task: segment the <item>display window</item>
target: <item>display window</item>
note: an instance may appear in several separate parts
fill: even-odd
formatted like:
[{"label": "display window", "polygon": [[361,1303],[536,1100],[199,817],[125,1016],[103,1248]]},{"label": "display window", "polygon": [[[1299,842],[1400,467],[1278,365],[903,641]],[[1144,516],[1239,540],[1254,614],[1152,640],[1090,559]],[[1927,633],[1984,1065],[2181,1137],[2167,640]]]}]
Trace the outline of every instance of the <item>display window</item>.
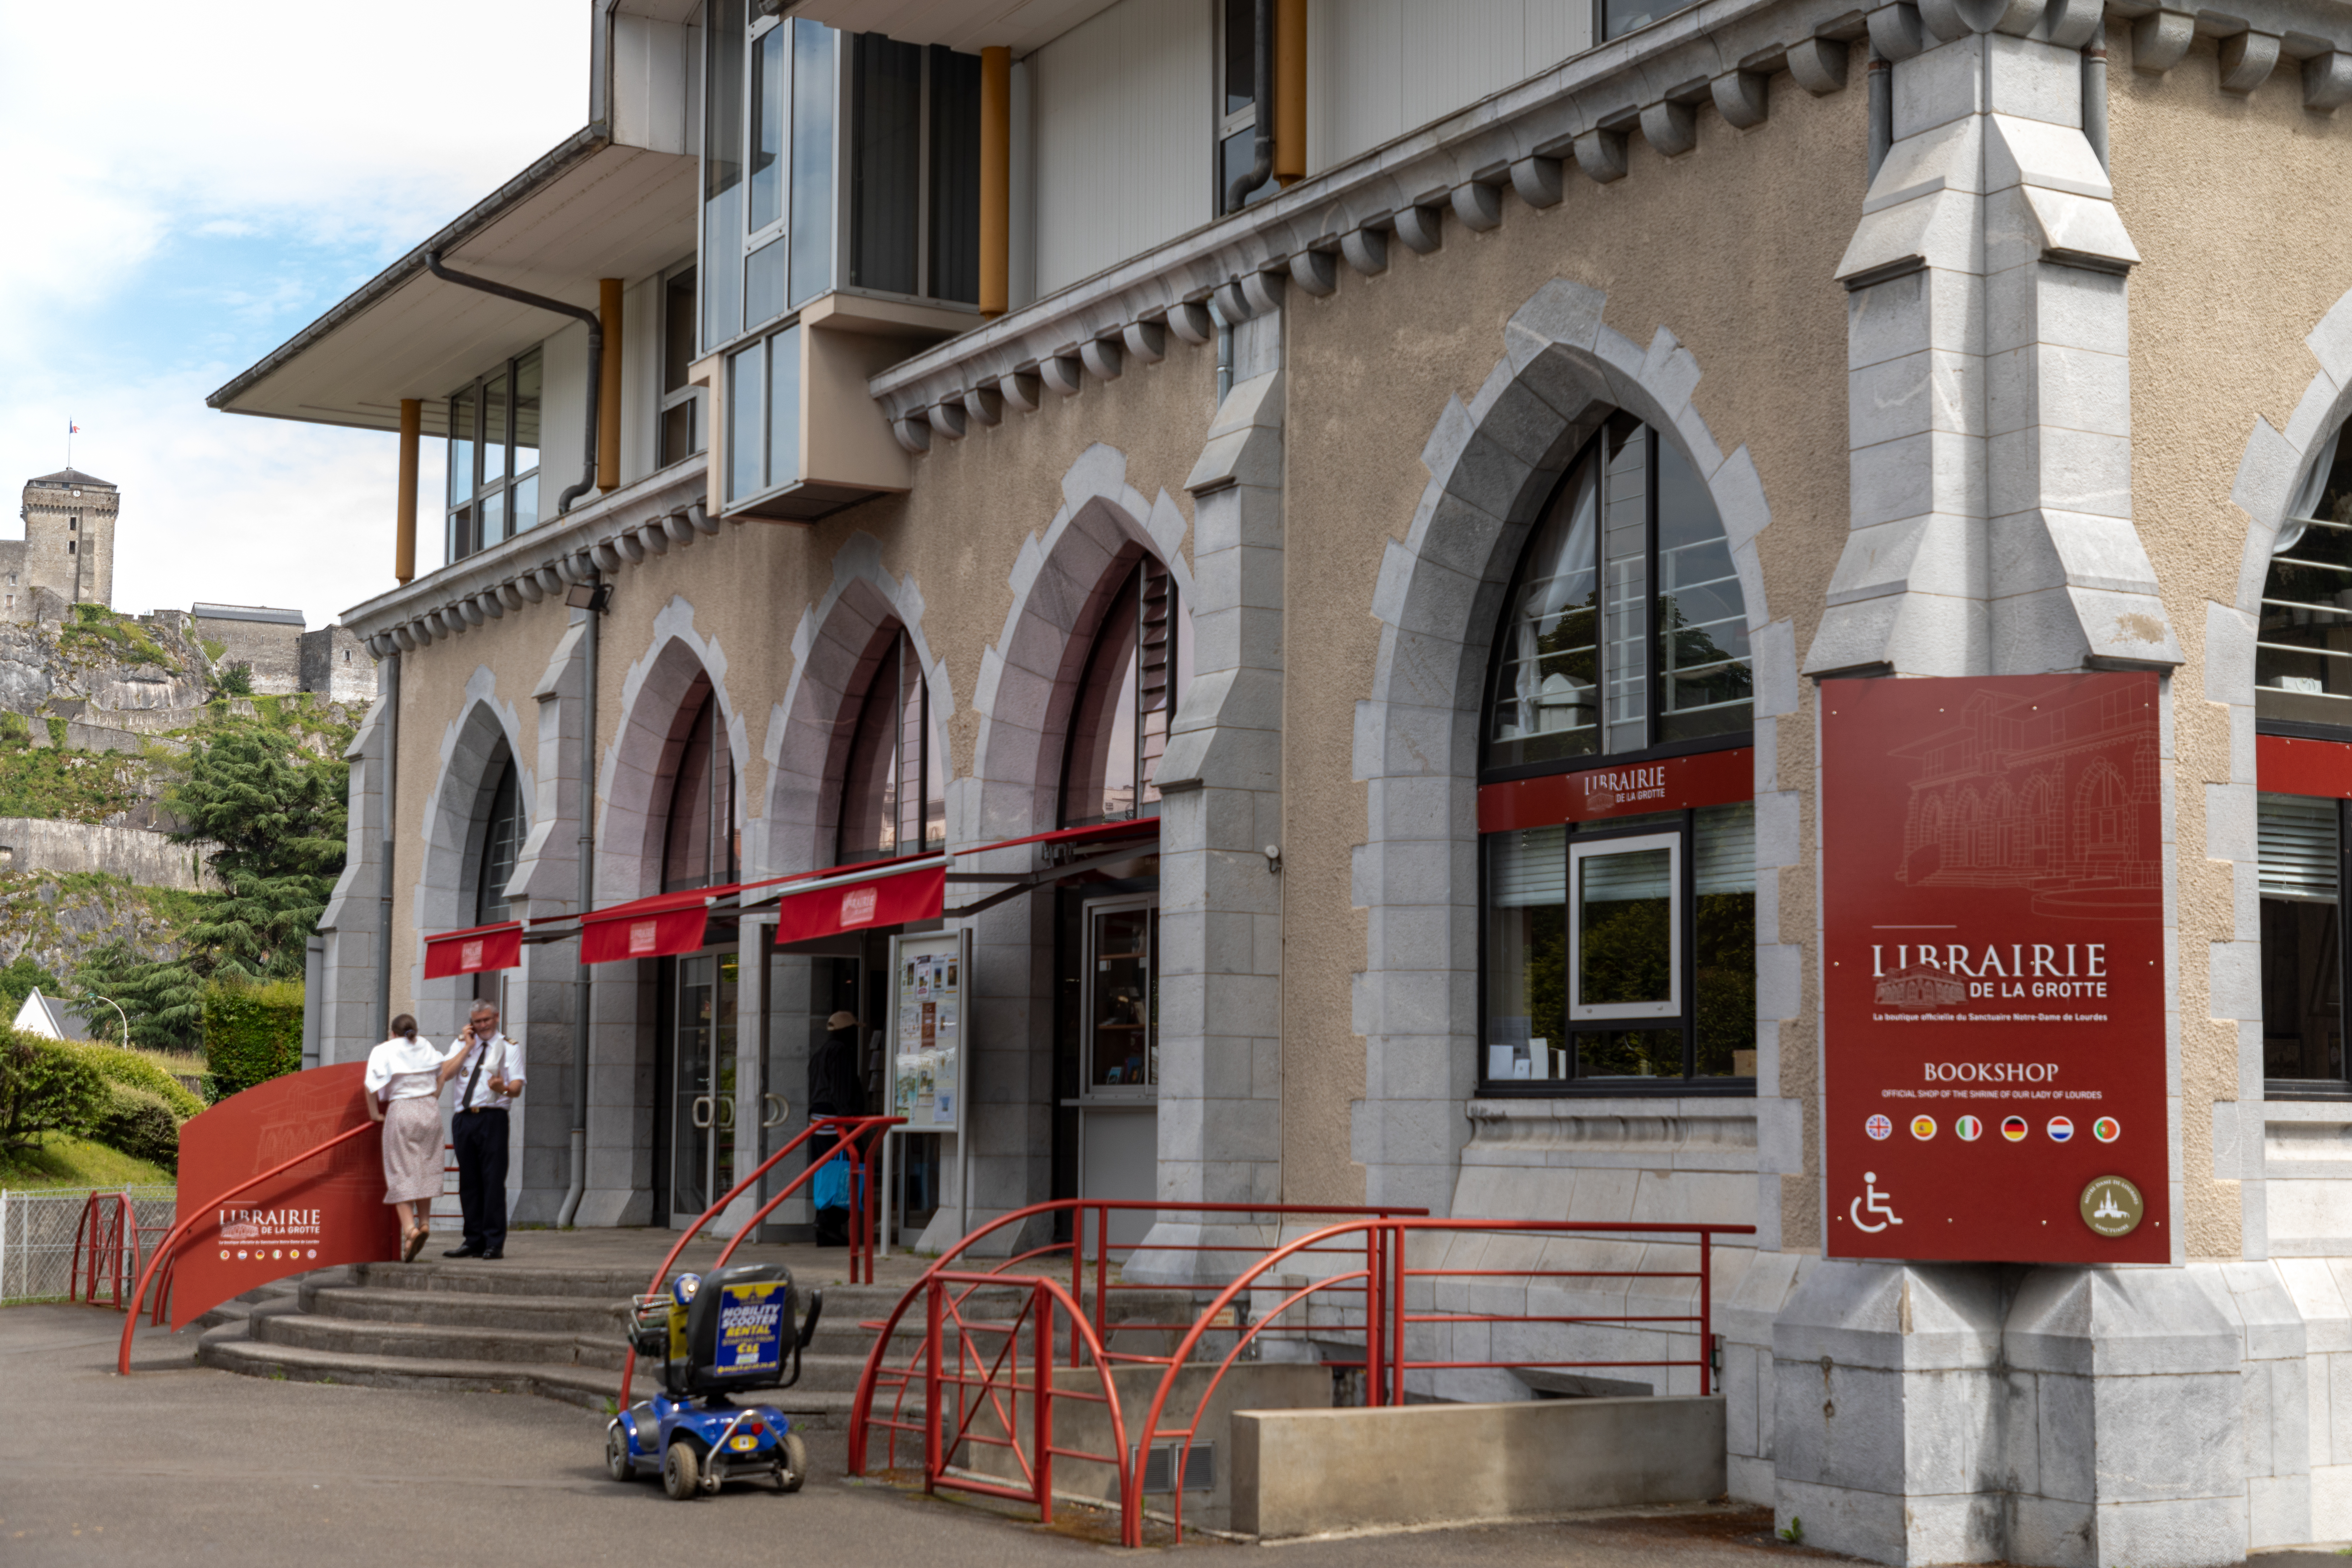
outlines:
[{"label": "display window", "polygon": [[1610,421],[1572,467],[1528,544],[1491,658],[1479,804],[1483,908],[1479,1075],[1483,1092],[1542,1094],[1686,1090],[1752,1092],[1756,1069],[1755,873],[1751,685],[1746,609],[1721,524],[1704,486],[1675,447],[1654,430],[1622,415]]},{"label": "display window", "polygon": [[2332,1097],[2352,1092],[2346,1059],[2343,998],[2345,975],[2352,964],[2352,939],[2339,915],[2352,844],[2352,744],[2264,733],[2258,737],[2257,839],[2259,871],[2262,1012],[2265,1093],[2272,1098]]}]

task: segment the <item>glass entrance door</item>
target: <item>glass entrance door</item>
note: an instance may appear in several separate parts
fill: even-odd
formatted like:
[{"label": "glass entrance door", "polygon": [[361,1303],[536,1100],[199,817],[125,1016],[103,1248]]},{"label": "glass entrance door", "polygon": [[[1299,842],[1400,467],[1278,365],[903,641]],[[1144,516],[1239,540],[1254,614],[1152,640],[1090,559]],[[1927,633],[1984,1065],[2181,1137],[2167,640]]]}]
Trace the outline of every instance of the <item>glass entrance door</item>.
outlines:
[{"label": "glass entrance door", "polygon": [[692,954],[677,958],[670,1013],[670,1224],[688,1225],[734,1184],[734,1131],[736,1084],[736,987],[739,973],[739,955],[732,950]]},{"label": "glass entrance door", "polygon": [[[1078,1167],[1078,1194],[1087,1198],[1150,1201],[1157,1191],[1158,1002],[1156,986],[1157,897],[1147,894],[1093,901],[1086,906]],[[1131,1247],[1150,1228],[1149,1211],[1116,1211],[1109,1225],[1112,1246]]]}]

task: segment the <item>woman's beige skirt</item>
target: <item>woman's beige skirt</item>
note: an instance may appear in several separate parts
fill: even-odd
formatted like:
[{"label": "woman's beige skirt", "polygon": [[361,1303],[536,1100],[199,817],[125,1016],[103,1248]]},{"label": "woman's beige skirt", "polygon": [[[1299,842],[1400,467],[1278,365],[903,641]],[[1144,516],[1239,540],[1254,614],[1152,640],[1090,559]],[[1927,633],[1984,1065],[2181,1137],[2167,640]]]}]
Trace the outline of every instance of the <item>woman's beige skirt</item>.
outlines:
[{"label": "woman's beige skirt", "polygon": [[443,1185],[441,1122],[437,1097],[428,1096],[395,1100],[387,1106],[382,1142],[382,1149],[387,1203],[428,1200],[439,1194]]}]

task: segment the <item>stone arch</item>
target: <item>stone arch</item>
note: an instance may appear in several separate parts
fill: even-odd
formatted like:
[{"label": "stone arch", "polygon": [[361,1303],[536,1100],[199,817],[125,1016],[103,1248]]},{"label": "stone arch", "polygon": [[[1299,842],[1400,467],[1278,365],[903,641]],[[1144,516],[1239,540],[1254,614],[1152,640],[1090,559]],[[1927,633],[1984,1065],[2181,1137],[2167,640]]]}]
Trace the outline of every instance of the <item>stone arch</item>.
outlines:
[{"label": "stone arch", "polygon": [[[834,581],[825,594],[804,612],[793,636],[793,672],[782,700],[772,710],[764,754],[770,767],[761,838],[756,861],[747,835],[746,866],[760,865],[759,876],[778,876],[821,868],[832,862],[842,774],[837,757],[841,728],[856,721],[848,701],[881,629],[894,621],[906,631],[929,691],[933,746],[947,760],[948,719],[953,712],[952,690],[944,663],[929,648],[923,626],[924,600],[914,580],[897,577],[883,567],[879,540],[861,531],[846,541],[834,557]],[[954,782],[949,781],[950,838],[954,836]]]},{"label": "stone arch", "polygon": [[[1480,703],[1489,649],[1523,544],[1561,476],[1606,414],[1622,408],[1676,444],[1708,489],[1723,523],[1746,603],[1755,669],[1757,868],[1759,879],[1799,860],[1796,797],[1779,791],[1775,721],[1798,710],[1798,669],[1791,622],[1769,618],[1757,541],[1771,520],[1759,476],[1745,447],[1726,455],[1691,401],[1702,368],[1663,325],[1645,347],[1606,325],[1602,292],[1558,278],[1538,289],[1505,325],[1503,354],[1470,404],[1450,400],[1422,455],[1431,477],[1404,540],[1388,544],[1371,608],[1382,629],[1371,692],[1359,708],[1355,776],[1368,784],[1367,838],[1356,851],[1355,901],[1368,910],[1367,968],[1356,978],[1355,1027],[1366,1039],[1367,1097],[1356,1107],[1352,1155],[1366,1170],[1366,1200],[1453,1211],[1461,1149],[1470,1134],[1461,1110],[1473,1095],[1478,915],[1475,808]],[[1778,1022],[1796,1016],[1801,968],[1797,948],[1781,942],[1773,913],[1759,908],[1759,1129],[1796,1125],[1791,1118],[1762,1114],[1778,1088]],[[1778,1245],[1778,1205],[1759,1205],[1759,1244]],[[1801,1169],[1793,1132],[1789,1151],[1763,1168]]]},{"label": "stone arch", "polygon": [[1194,602],[1192,579],[1181,548],[1190,524],[1164,489],[1150,502],[1126,480],[1127,456],[1099,442],[1083,452],[1062,479],[1063,503],[1043,531],[1026,539],[1010,578],[1013,599],[997,639],[985,650],[972,702],[980,725],[961,821],[951,809],[951,830],[968,842],[989,842],[1049,829],[1057,822],[1061,760],[1076,685],[1120,565],[1146,551],[1169,568],[1187,614]]},{"label": "stone arch", "polygon": [[[496,678],[487,666],[478,666],[467,681],[465,705],[442,736],[437,773],[424,799],[415,901],[419,935],[473,925],[476,912],[471,899],[480,845],[479,821],[497,782],[497,766],[509,756],[517,768],[527,812],[533,795],[532,772],[526,759],[520,713],[512,703],[499,699]],[[472,994],[470,981],[457,979],[425,981],[421,939],[410,977],[419,1026],[427,1032],[452,1032],[459,1026],[458,1011]]]},{"label": "stone arch", "polygon": [[698,678],[707,677],[719,704],[719,717],[726,726],[735,774],[736,827],[744,823],[743,772],[747,750],[744,722],[726,687],[727,657],[715,637],[706,638],[695,628],[693,605],[682,597],[674,597],[657,615],[645,653],[629,667],[621,688],[621,720],[601,759],[595,883],[599,905],[641,897],[658,890],[661,837],[667,804],[665,767],[681,708]]}]

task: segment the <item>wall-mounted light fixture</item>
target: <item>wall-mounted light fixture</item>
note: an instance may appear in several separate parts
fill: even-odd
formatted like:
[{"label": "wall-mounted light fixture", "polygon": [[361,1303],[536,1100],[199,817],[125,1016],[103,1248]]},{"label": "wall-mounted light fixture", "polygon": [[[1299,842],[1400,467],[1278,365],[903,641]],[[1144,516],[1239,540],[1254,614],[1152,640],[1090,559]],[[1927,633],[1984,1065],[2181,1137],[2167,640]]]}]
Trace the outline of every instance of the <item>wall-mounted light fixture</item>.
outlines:
[{"label": "wall-mounted light fixture", "polygon": [[575,584],[567,590],[565,600],[567,606],[601,613],[608,609],[613,593],[613,585],[605,583]]}]

